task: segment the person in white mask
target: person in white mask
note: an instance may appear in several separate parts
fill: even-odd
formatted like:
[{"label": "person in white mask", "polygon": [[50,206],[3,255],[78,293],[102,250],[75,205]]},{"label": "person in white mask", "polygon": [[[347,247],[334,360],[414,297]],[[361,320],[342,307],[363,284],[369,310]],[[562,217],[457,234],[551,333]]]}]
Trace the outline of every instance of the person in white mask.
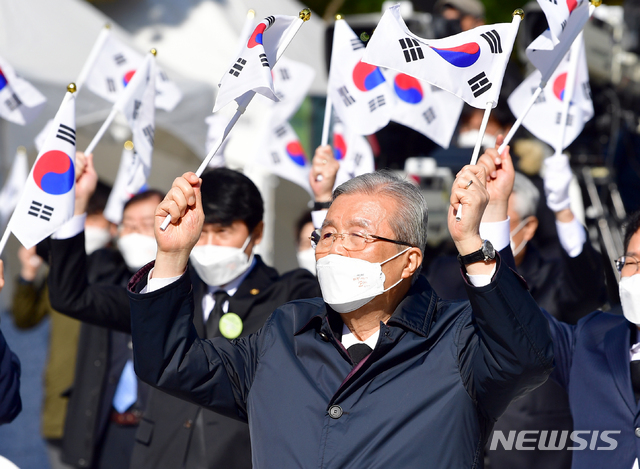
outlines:
[{"label": "person in white mask", "polygon": [[624,239],[624,254],[615,261],[620,277],[618,285],[622,314],[597,311],[582,319],[574,326],[563,323],[548,315],[556,358],[556,368],[551,376],[567,390],[575,429],[584,432],[579,436],[590,439],[589,445],[579,445],[579,440],[571,446],[580,446],[581,451],[573,451],[573,468],[592,468],[613,467],[623,469],[637,469],[640,456],[640,449],[637,442],[640,437],[640,425],[638,421],[640,411],[640,211],[627,218]]},{"label": "person in white mask", "polygon": [[[205,196],[208,181],[188,172],[177,180],[156,212],[157,255],[155,264],[139,270],[129,288],[136,374],[148,383],[222,414],[234,416],[250,424],[254,468],[279,467],[472,467],[479,458],[478,447],[504,408],[513,399],[541,384],[552,370],[553,355],[545,319],[518,276],[503,263],[490,244],[479,236],[480,221],[489,199],[484,168],[469,165],[461,170],[453,183],[448,227],[459,251],[471,302],[441,302],[420,272],[426,240],[427,207],[418,187],[388,172],[364,173],[337,187],[320,231],[313,235],[322,298],[295,300],[276,309],[259,332],[231,341],[218,337],[202,340],[191,322],[195,306],[190,292],[195,288],[186,270],[192,249],[200,241],[207,216]],[[164,232],[159,227],[169,213],[172,221]],[[457,204],[463,203],[462,221],[456,221]]]}]

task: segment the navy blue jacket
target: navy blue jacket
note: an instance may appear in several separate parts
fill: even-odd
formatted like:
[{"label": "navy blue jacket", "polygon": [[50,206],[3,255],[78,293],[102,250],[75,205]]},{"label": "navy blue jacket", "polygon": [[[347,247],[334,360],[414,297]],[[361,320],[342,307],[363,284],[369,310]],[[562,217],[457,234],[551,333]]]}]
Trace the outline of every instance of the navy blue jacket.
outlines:
[{"label": "navy blue jacket", "polygon": [[20,371],[21,373],[20,363],[17,357],[9,348],[1,331],[0,332],[0,424],[11,423],[22,409],[21,399],[19,394],[20,384]]},{"label": "navy blue jacket", "polygon": [[[631,331],[636,335],[635,327],[622,316],[597,311],[582,319],[574,326],[563,323],[547,314],[554,343],[556,368],[551,376],[567,390],[575,431],[599,431],[594,450],[590,449],[592,434],[583,434],[579,437],[589,443],[586,449],[573,451],[573,468],[602,468],[631,469],[636,458],[640,458],[640,407],[635,399],[631,382],[630,363],[630,345],[636,342],[636,336],[631,337]],[[598,449],[613,446],[600,437],[603,431],[621,431],[617,434],[609,434],[608,438],[615,440],[618,444],[614,450]],[[575,442],[567,440],[567,446],[579,446]]]},{"label": "navy blue jacket", "polygon": [[321,298],[293,301],[277,309],[258,333],[231,341],[221,338],[200,341],[192,323],[193,299],[188,275],[160,290],[142,295],[131,292],[141,290],[150,265],[138,272],[130,284],[130,292],[135,369],[140,378],[174,395],[188,399],[222,414],[249,422],[254,467],[373,468],[443,468],[482,467],[484,443],[494,423],[511,400],[542,384],[552,370],[553,350],[546,320],[526,289],[523,280],[500,262],[492,283],[482,288],[467,287],[471,303],[440,301],[424,277],[419,278],[388,321],[381,324],[379,339],[373,352],[355,367],[340,341],[343,322],[338,314],[327,307]]}]

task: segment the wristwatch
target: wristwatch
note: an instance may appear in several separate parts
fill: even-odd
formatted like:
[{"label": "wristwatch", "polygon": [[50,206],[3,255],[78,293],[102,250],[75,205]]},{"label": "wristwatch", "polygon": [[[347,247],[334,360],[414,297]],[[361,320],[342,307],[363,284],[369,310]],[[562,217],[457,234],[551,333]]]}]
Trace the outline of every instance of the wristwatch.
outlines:
[{"label": "wristwatch", "polygon": [[459,253],[457,257],[460,264],[463,268],[467,265],[473,263],[481,261],[487,261],[495,259],[496,254],[495,250],[493,246],[489,240],[484,240],[480,249],[462,257]]}]

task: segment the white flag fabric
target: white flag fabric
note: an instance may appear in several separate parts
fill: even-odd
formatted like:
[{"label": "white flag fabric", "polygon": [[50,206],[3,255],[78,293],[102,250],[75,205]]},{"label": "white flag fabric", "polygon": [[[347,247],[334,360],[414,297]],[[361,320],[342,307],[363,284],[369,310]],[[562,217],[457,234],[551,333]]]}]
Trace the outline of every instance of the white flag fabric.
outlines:
[{"label": "white flag fabric", "polygon": [[340,122],[336,122],[333,127],[333,147],[334,157],[339,161],[340,165],[336,178],[334,189],[343,183],[357,176],[375,171],[375,165],[373,153],[370,144],[364,136],[351,132]]},{"label": "white flag fabric", "polygon": [[307,95],[315,76],[315,72],[313,67],[303,63],[289,59],[283,56],[274,67],[272,72],[274,88],[278,101],[272,103],[272,110],[271,121],[274,126],[288,121],[297,111]]},{"label": "white flag fabric", "polygon": [[[131,80],[138,69],[144,61],[144,56],[121,42],[110,33],[99,54],[86,79],[85,86],[99,96],[111,102],[115,102]],[[155,103],[156,107],[169,111],[173,110],[182,98],[182,93],[176,84],[170,80],[163,71],[157,68],[156,77],[156,93]]]},{"label": "white flag fabric", "polygon": [[73,216],[75,199],[75,154],[76,150],[75,123],[75,95],[67,92],[54,119],[54,126],[36,160],[26,181],[22,195],[10,220],[8,227],[25,248],[30,248],[50,235]]},{"label": "white flag fabric", "polygon": [[385,12],[369,41],[362,60],[367,63],[396,70],[442,88],[456,95],[473,107],[484,109],[490,101],[496,107],[504,74],[517,32],[520,19],[515,17],[513,22],[481,26],[447,38],[432,40],[423,39],[410,32],[400,14],[399,5],[395,5]]},{"label": "white flag fabric", "polygon": [[388,69],[382,69],[387,81],[393,88],[396,97],[395,104],[392,111],[391,120],[406,126],[424,135],[442,147],[447,149],[457,126],[464,103],[460,98],[434,85],[394,70]]},{"label": "white flag fabric", "polygon": [[127,189],[129,193],[135,194],[145,185],[151,171],[152,155],[154,143],[155,123],[155,110],[154,99],[156,82],[153,78],[156,74],[155,58],[153,54],[149,53],[114,106],[124,114],[132,131],[134,162],[129,168],[129,175]]},{"label": "white flag fabric", "polygon": [[252,91],[260,94],[274,101],[278,99],[275,94],[271,70],[275,64],[278,50],[281,40],[293,25],[296,17],[277,15],[267,17],[257,25],[247,42],[245,46],[231,65],[228,73],[224,74],[219,84],[219,88],[213,112],[216,112],[223,107],[246,93]]},{"label": "white flag fabric", "polygon": [[115,181],[103,213],[106,219],[115,224],[121,224],[124,206],[129,199],[135,195],[127,190],[133,169],[135,165],[134,146],[132,142],[127,141],[124,147]]},{"label": "white flag fabric", "polygon": [[[534,136],[554,147],[558,144],[565,91],[570,62],[570,54],[568,53],[550,78],[548,83],[524,119],[523,124]],[[579,54],[574,91],[567,116],[563,144],[565,148],[571,144],[583,130],[584,125],[594,116],[584,44],[580,40]],[[537,69],[523,81],[507,100],[510,108],[516,118],[522,114],[533,93],[540,86],[541,72]]]},{"label": "white flag fabric", "polygon": [[46,98],[32,85],[27,81],[16,75],[15,71],[11,65],[0,57],[0,117],[17,124],[22,125],[28,124],[36,118],[43,109],[46,103]]},{"label": "white flag fabric", "polygon": [[290,124],[286,122],[274,127],[270,127],[265,135],[254,160],[255,164],[265,167],[268,171],[292,182],[298,185],[311,194],[312,194],[311,188],[308,180],[310,169],[310,164],[309,159],[305,153],[296,133]]},{"label": "white flag fabric", "polygon": [[[548,80],[558,65],[566,55],[577,36],[583,29],[595,8],[586,0],[579,0],[577,5],[572,11],[563,30],[558,37],[558,42],[555,42],[550,29],[546,30],[527,47],[526,54],[531,63],[541,72],[541,78],[543,81]],[[547,18],[549,22],[549,16]]]},{"label": "white flag fabric", "polygon": [[390,88],[387,84],[384,76],[378,67],[362,62],[365,46],[344,20],[335,21],[329,79],[328,94],[331,99],[334,111],[340,120],[353,132],[363,135],[370,135],[387,125],[390,119],[394,97]]},{"label": "white flag fabric", "polygon": [[554,45],[558,44],[560,36],[567,25],[570,15],[580,6],[590,3],[586,0],[538,0],[538,4],[544,13],[549,27],[549,33]]},{"label": "white flag fabric", "polygon": [[8,176],[0,193],[0,226],[4,227],[9,219],[20,198],[20,196],[27,180],[29,171],[26,150],[21,146],[16,153],[9,176]]}]

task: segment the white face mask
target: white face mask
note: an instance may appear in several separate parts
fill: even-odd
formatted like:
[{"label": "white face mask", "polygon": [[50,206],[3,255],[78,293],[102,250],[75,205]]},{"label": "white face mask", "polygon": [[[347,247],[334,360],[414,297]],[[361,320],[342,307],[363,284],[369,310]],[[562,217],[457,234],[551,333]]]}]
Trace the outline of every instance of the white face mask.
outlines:
[{"label": "white face mask", "polygon": [[385,290],[384,288],[385,276],[381,269],[382,264],[391,261],[411,248],[407,248],[381,263],[373,263],[365,260],[332,254],[326,256],[318,260],[316,264],[318,278],[324,301],[339,313],[349,313],[367,304],[377,296],[391,289],[400,283],[402,278]]},{"label": "white face mask", "polygon": [[130,270],[136,271],[151,261],[155,259],[157,252],[157,244],[155,238],[156,237],[134,233],[118,237],[117,246],[124,259],[126,264]]},{"label": "white face mask", "polygon": [[90,226],[86,226],[84,231],[85,233],[85,250],[87,255],[91,254],[97,250],[105,247],[109,243],[111,239],[111,235],[109,230],[104,228],[99,228]]},{"label": "white face mask", "polygon": [[306,269],[315,275],[316,273],[316,267],[315,250],[311,248],[300,251],[297,252],[297,260],[300,268]]},{"label": "white face mask", "polygon": [[623,313],[626,319],[633,324],[640,325],[640,274],[635,274],[634,276],[620,278],[619,287],[619,292]]},{"label": "white face mask", "polygon": [[227,246],[209,245],[195,246],[192,250],[190,257],[191,262],[199,277],[209,286],[223,286],[240,276],[248,269],[254,258],[253,249],[250,256],[244,252],[249,243],[251,236],[249,236],[241,248]]},{"label": "white face mask", "polygon": [[524,248],[527,244],[529,240],[523,239],[520,245],[516,246],[513,240],[513,236],[515,236],[528,222],[530,217],[526,217],[513,231],[510,232],[510,246],[514,257],[516,257]]},{"label": "white face mask", "polygon": [[[467,148],[474,148],[479,135],[479,129],[474,129],[472,130],[464,131],[459,134],[457,142],[458,147]],[[482,146],[485,148],[495,148],[496,142],[496,136],[489,134],[485,133],[482,140]]]}]

